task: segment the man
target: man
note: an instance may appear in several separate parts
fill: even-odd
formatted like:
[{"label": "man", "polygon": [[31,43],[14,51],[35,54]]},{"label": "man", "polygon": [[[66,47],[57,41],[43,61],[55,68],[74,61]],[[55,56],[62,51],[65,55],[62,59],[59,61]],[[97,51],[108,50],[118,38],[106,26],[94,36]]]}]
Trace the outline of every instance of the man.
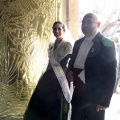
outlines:
[{"label": "man", "polygon": [[84,17],[82,21],[82,32],[84,33],[85,37],[76,41],[74,46],[73,51],[69,65],[69,71],[67,75],[68,80],[73,81],[74,86],[74,90],[72,102],[72,116],[71,120],[104,120],[105,108],[109,107],[110,101],[113,91],[116,78],[116,58],[114,42],[106,38],[98,32],[97,31],[97,27],[98,29],[100,25],[100,21],[99,23],[96,15],[92,13],[87,13]]}]

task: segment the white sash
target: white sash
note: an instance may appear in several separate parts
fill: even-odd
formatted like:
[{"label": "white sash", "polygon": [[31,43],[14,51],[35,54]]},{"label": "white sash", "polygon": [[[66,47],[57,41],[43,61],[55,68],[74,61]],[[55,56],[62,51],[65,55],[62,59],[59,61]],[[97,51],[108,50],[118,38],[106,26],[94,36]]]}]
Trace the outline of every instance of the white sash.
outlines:
[{"label": "white sash", "polygon": [[50,57],[50,62],[53,69],[58,80],[63,92],[64,96],[68,103],[72,102],[71,101],[72,96],[71,96],[70,92],[70,88],[69,87],[68,82],[64,73],[59,63],[52,57]]},{"label": "white sash", "polygon": [[53,50],[49,51],[49,57],[50,63],[53,69],[53,71],[54,71],[57,78],[61,87],[63,94],[66,100],[69,104],[68,119],[69,120],[71,119],[71,108],[72,110],[71,103],[73,91],[73,84],[74,83],[70,82],[70,89],[68,83],[68,82],[66,78],[66,76],[63,71],[63,70],[60,65],[54,58],[53,54]]}]

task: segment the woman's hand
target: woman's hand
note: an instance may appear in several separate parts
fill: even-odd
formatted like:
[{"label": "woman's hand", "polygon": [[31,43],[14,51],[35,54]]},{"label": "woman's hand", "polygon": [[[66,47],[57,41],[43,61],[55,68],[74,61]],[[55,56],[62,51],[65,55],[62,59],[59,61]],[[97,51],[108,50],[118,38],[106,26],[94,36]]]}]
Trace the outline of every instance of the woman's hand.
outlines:
[{"label": "woman's hand", "polygon": [[67,77],[70,82],[74,81],[73,73],[74,72],[70,71],[67,73]]}]

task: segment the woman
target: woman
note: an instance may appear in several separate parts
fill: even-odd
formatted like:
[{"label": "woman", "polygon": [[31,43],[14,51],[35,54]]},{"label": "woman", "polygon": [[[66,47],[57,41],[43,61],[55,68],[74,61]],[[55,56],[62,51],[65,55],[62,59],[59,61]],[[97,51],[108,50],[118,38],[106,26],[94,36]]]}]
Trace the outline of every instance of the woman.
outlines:
[{"label": "woman", "polygon": [[69,107],[67,100],[66,101],[65,96],[62,91],[62,86],[58,83],[61,81],[58,81],[54,68],[51,61],[52,55],[56,63],[57,63],[61,66],[64,73],[66,73],[67,67],[67,63],[70,55],[72,51],[72,47],[70,43],[63,40],[63,36],[65,31],[65,26],[60,22],[58,21],[54,23],[52,29],[53,29],[53,33],[56,38],[56,39],[55,43],[50,45],[49,52],[50,61],[47,68],[46,72],[44,73],[42,77],[39,81],[37,86],[32,96],[25,114],[24,119],[25,120],[67,120]]}]

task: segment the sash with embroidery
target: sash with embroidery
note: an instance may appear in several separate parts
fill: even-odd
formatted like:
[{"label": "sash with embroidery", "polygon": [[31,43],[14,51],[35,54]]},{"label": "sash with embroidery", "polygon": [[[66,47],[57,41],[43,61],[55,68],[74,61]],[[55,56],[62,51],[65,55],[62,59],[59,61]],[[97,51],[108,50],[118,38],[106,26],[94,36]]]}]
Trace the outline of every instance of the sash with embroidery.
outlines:
[{"label": "sash with embroidery", "polygon": [[73,84],[71,81],[70,85],[70,89],[68,83],[68,82],[66,78],[66,76],[63,71],[63,70],[60,65],[54,58],[53,54],[53,50],[52,50],[50,51],[49,52],[49,57],[50,63],[57,78],[62,90],[64,96],[66,100],[69,104],[68,119],[69,120],[70,120],[71,116],[71,108],[72,110],[71,104],[73,89]]},{"label": "sash with embroidery", "polygon": [[66,76],[63,71],[59,63],[55,60],[53,56],[50,57],[50,62],[53,69],[58,80],[63,92],[65,98],[68,103],[72,102],[71,101],[72,96],[71,95],[70,90],[67,79],[66,80]]}]

